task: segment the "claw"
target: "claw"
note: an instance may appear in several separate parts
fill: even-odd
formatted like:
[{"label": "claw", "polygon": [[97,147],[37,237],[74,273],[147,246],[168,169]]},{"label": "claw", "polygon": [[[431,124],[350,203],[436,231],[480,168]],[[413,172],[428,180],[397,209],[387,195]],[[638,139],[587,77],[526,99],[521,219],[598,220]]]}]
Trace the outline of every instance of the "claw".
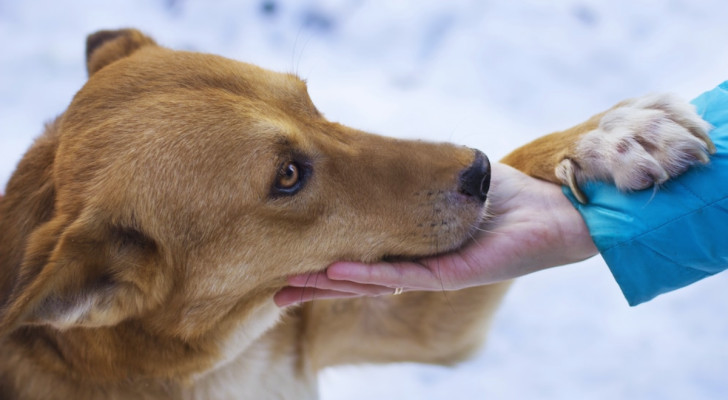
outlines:
[{"label": "claw", "polygon": [[702,120],[700,120],[701,123],[699,127],[701,129],[690,129],[691,132],[699,139],[705,143],[707,150],[708,154],[714,154],[717,150],[714,144],[709,135],[709,133],[713,128],[713,126],[706,122]]},{"label": "claw", "polygon": [[706,142],[708,146],[708,151],[710,155],[715,154],[717,150],[715,145],[711,139],[709,137],[706,141]]},{"label": "claw", "polygon": [[587,197],[579,187],[575,177],[574,175],[571,175],[568,184],[572,192],[578,201],[582,204],[588,204],[588,199]]},{"label": "claw", "polygon": [[588,198],[579,187],[576,176],[576,169],[578,168],[571,159],[563,159],[556,168],[556,176],[561,179],[562,183],[568,186],[579,203],[584,204],[588,204]]}]

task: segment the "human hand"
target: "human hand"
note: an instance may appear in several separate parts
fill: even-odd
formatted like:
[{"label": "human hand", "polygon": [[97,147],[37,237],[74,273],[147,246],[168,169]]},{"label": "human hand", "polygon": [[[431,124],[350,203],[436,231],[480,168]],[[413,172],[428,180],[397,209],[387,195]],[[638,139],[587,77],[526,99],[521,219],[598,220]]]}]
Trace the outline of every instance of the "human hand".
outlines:
[{"label": "human hand", "polygon": [[406,290],[455,290],[507,280],[546,268],[577,262],[597,254],[597,250],[581,216],[562,192],[560,186],[530,177],[504,164],[493,164],[488,213],[493,216],[483,223],[473,241],[453,252],[413,261],[367,264],[351,262],[336,262],[320,273],[289,277],[288,286],[275,295],[274,300],[281,307],[315,299],[392,295],[397,287]]}]

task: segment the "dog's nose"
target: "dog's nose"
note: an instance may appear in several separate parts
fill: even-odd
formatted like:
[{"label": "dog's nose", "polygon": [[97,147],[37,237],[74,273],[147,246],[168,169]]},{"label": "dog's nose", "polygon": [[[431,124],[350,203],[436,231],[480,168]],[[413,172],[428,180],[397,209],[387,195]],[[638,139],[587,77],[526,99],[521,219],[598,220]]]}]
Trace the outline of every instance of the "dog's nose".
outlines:
[{"label": "dog's nose", "polygon": [[475,158],[472,164],[460,174],[460,186],[459,191],[464,194],[479,200],[485,202],[490,183],[491,175],[489,159],[481,152],[475,149]]}]

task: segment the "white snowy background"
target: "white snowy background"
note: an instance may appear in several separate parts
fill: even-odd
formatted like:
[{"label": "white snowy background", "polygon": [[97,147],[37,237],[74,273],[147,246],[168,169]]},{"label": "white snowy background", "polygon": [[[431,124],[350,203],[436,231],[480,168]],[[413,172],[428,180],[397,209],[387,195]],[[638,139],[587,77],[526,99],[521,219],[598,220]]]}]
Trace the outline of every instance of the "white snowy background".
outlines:
[{"label": "white snowy background", "polygon": [[[728,78],[728,4],[723,0],[523,0],[409,0],[304,0],[296,1],[150,0],[100,1],[0,0],[0,182],[2,188],[20,157],[47,120],[61,112],[85,80],[84,35],[101,28],[140,27],[166,46],[216,53],[281,71],[294,72],[308,80],[312,98],[329,119],[370,131],[395,136],[457,142],[482,149],[495,161],[520,144],[540,135],[572,125],[622,99],[652,92],[671,91],[690,98]],[[498,314],[486,346],[470,361],[452,368],[416,365],[362,366],[326,370],[320,378],[322,399],[728,399],[728,274],[722,274],[635,308],[629,308],[599,257],[588,261],[518,279]]]}]

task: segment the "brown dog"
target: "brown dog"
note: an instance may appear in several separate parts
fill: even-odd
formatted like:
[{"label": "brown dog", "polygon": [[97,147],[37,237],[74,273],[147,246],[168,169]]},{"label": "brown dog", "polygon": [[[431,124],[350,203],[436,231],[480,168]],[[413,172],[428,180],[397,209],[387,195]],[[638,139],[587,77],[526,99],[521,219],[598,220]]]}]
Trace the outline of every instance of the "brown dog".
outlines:
[{"label": "brown dog", "polygon": [[[292,75],[275,73],[220,57],[165,49],[135,30],[98,32],[87,39],[88,80],[63,115],[50,124],[19,164],[0,203],[0,399],[109,399],[316,398],[316,373],[323,367],[345,363],[410,361],[447,364],[461,360],[481,344],[490,317],[507,287],[507,283],[449,293],[411,293],[391,297],[318,302],[282,312],[271,300],[290,275],[319,271],[335,260],[375,261],[387,257],[421,257],[460,247],[481,221],[490,177],[489,164],[483,153],[454,145],[397,140],[368,134],[325,120],[310,101],[304,83]],[[639,188],[683,171],[690,162],[705,159],[705,127],[685,104],[662,96],[626,103],[575,128],[546,137],[511,154],[505,161],[535,176],[577,187],[587,178],[614,179],[625,189]],[[644,141],[656,160],[636,173],[620,173],[645,153]],[[662,154],[673,142],[688,143],[680,154]]]}]

